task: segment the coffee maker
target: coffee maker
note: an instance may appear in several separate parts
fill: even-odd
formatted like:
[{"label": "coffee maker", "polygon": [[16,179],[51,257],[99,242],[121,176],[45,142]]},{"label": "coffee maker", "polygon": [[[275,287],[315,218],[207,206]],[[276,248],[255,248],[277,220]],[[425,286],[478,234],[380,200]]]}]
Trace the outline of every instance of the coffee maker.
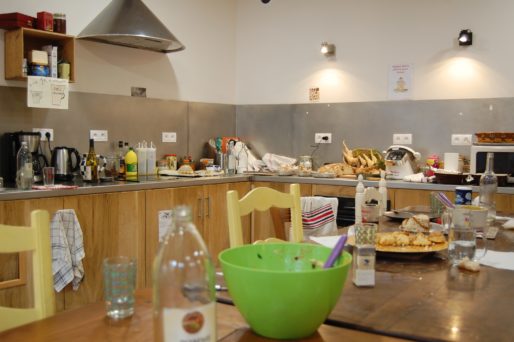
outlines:
[{"label": "coffee maker", "polygon": [[48,162],[45,156],[39,152],[41,136],[40,132],[21,132],[5,133],[3,136],[0,146],[0,175],[3,177],[6,184],[14,185],[16,181],[17,154],[21,146],[21,142],[26,141],[29,149],[32,155],[34,182],[42,182],[42,171],[43,167],[48,166]]}]

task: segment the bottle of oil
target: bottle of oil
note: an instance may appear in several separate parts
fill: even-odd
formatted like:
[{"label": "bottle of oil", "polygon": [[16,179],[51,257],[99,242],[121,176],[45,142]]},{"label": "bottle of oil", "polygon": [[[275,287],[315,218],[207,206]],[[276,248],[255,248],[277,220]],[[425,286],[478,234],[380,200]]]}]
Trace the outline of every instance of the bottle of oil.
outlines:
[{"label": "bottle of oil", "polygon": [[138,179],[138,159],[137,155],[133,149],[131,146],[125,156],[125,160],[126,172],[125,171],[127,181],[137,181]]},{"label": "bottle of oil", "polygon": [[94,139],[90,139],[89,142],[89,150],[88,154],[86,158],[86,163],[85,174],[83,180],[84,181],[93,183],[98,182],[99,178],[98,177],[98,164],[96,154],[94,148]]}]

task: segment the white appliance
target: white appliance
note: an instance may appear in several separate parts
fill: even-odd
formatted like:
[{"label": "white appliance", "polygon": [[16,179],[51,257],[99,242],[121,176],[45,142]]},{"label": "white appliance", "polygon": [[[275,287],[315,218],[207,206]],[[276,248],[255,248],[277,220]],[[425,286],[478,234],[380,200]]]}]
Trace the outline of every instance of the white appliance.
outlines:
[{"label": "white appliance", "polygon": [[405,146],[399,145],[391,145],[387,150],[383,152],[385,155],[386,175],[388,179],[401,180],[406,176],[416,173],[417,169],[417,161],[419,161],[421,156],[420,153],[416,152],[410,148]]},{"label": "white appliance", "polygon": [[514,144],[500,144],[493,143],[489,144],[474,144],[471,146],[470,157],[470,174],[484,173],[486,165],[486,157],[489,152],[494,153],[494,160],[493,171],[498,174],[506,174],[509,176],[508,181],[510,183],[514,183]]}]

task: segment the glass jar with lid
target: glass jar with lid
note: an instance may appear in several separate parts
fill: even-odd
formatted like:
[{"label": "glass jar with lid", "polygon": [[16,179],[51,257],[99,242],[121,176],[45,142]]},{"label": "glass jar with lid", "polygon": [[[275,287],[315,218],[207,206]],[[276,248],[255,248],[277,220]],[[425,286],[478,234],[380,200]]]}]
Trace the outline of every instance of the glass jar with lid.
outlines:
[{"label": "glass jar with lid", "polygon": [[53,16],[53,20],[54,32],[65,34],[66,32],[66,15],[63,13],[54,13]]},{"label": "glass jar with lid", "polygon": [[301,156],[299,157],[298,174],[300,176],[310,176],[312,172],[312,157],[310,156]]}]

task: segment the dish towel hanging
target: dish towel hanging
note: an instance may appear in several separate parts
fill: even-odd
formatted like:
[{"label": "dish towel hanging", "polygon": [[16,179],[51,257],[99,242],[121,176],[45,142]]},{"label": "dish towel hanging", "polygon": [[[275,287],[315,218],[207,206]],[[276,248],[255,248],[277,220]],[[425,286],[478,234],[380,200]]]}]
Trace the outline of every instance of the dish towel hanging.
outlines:
[{"label": "dish towel hanging", "polygon": [[71,282],[75,291],[79,288],[81,282],[84,276],[84,270],[82,260],[85,256],[82,231],[77,217],[73,209],[65,209],[63,210],[58,210],[53,217],[51,223],[52,264],[52,268],[54,281],[54,288],[58,293],[67,285]]},{"label": "dish towel hanging", "polygon": [[314,236],[333,235],[337,234],[337,229],[336,216],[338,205],[338,198],[332,198],[315,196],[313,197],[301,197],[302,215],[302,220],[304,232],[304,235],[309,236]]}]

